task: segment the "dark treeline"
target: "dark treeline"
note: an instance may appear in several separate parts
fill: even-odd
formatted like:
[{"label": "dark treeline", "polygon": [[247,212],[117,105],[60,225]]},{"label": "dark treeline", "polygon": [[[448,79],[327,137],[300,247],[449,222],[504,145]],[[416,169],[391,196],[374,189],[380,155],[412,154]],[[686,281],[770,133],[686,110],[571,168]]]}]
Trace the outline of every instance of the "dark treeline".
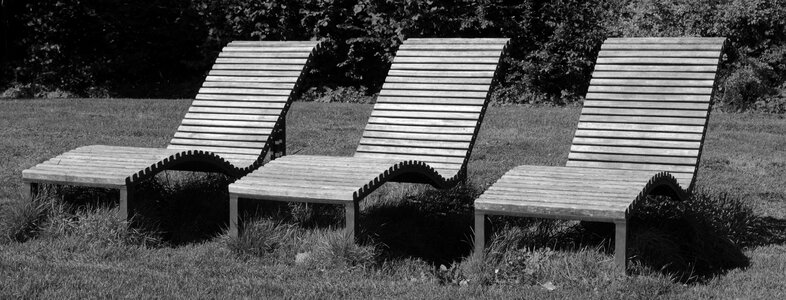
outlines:
[{"label": "dark treeline", "polygon": [[232,40],[324,40],[330,50],[319,58],[309,95],[330,99],[352,100],[378,91],[396,48],[403,39],[411,37],[510,37],[513,41],[504,79],[495,92],[495,101],[509,103],[569,103],[577,101],[586,92],[595,57],[605,37],[630,36],[727,36],[731,41],[716,103],[726,110],[737,111],[749,109],[784,112],[786,105],[786,0],[485,0],[477,1],[455,0],[262,0],[201,0],[179,1],[62,0],[40,1],[0,0],[2,63],[0,67],[0,91],[5,90],[6,96],[42,96],[54,92],[70,95],[94,97],[193,97],[221,47]]}]

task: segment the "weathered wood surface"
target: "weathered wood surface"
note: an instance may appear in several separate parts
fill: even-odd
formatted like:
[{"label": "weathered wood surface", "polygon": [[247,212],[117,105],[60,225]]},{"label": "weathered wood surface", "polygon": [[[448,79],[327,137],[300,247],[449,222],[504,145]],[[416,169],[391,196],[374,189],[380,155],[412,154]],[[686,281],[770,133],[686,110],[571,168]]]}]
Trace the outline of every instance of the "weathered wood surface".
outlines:
[{"label": "weathered wood surface", "polygon": [[318,42],[232,42],[224,48],[170,143],[167,149],[94,145],[78,148],[55,157],[22,172],[23,181],[119,188],[166,169],[185,164],[210,166],[211,170],[221,171],[232,176],[240,176],[261,164],[270,147],[273,139],[282,138],[275,131],[283,125],[283,118],[289,106],[293,94],[298,91],[299,80]]},{"label": "weathered wood surface", "polygon": [[[507,44],[508,39],[409,39],[400,46],[354,156],[350,157],[333,157],[294,155],[275,160],[228,186],[231,197],[300,202],[342,203],[346,205],[348,230],[354,230],[358,201],[388,180],[426,182],[441,188],[453,186],[465,178],[467,163],[489,99],[489,93],[499,62]],[[236,226],[237,211],[231,213],[230,226]],[[231,232],[236,233],[238,228],[232,227]]]},{"label": "weathered wood surface", "polygon": [[434,167],[447,179],[458,175],[466,166],[487,102],[489,89],[500,61],[500,56],[508,39],[411,39],[400,46],[388,76],[364,132],[355,156],[422,161]]},{"label": "weathered wood surface", "polygon": [[[623,270],[626,262],[627,217],[632,204],[649,193],[662,188],[672,191],[678,198],[686,198],[694,184],[710,109],[710,101],[715,88],[715,78],[725,39],[721,38],[623,38],[606,40],[600,52],[565,167],[522,166],[514,168],[504,175],[475,201],[476,223],[482,228],[485,215],[494,214],[610,222],[616,223],[615,261]],[[483,251],[483,234],[476,238],[476,251]]]}]

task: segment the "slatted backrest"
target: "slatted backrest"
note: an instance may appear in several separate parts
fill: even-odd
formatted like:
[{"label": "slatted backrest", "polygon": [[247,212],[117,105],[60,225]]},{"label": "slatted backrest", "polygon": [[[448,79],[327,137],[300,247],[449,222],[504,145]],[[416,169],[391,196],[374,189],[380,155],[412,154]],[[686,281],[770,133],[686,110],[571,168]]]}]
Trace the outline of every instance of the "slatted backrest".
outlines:
[{"label": "slatted backrest", "polygon": [[235,41],[224,47],[177,131],[167,148],[189,150],[197,149],[217,153],[237,166],[242,168],[263,158],[275,128],[281,124],[291,101],[298,91],[299,83],[308,61],[318,42],[312,41],[279,42],[275,41]]},{"label": "slatted backrest", "polygon": [[671,172],[684,188],[692,189],[706,129],[712,97],[714,92],[716,75],[725,40],[724,38],[614,38],[606,40],[601,48],[568,159],[567,166],[646,170]]},{"label": "slatted backrest", "polygon": [[489,92],[508,39],[408,39],[399,48],[358,147],[355,156],[425,161],[447,178],[460,174],[465,168],[489,98]]}]

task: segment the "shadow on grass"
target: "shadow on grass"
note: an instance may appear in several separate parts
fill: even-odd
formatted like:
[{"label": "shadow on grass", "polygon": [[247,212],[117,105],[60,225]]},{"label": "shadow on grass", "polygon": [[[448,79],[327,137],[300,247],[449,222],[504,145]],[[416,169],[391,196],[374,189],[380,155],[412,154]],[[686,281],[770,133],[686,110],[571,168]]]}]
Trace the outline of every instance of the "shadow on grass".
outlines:
[{"label": "shadow on grass", "polygon": [[445,190],[428,189],[424,192],[409,196],[403,201],[388,201],[369,205],[361,217],[361,231],[375,242],[384,246],[380,256],[384,259],[415,257],[437,266],[448,265],[460,260],[471,253],[473,235],[472,231],[473,213],[472,202],[480,194],[472,184]]},{"label": "shadow on grass", "polygon": [[[701,283],[734,269],[748,267],[749,260],[742,251],[746,247],[786,243],[786,220],[756,216],[751,209],[740,200],[725,194],[712,194],[699,190],[687,201],[679,202],[661,197],[650,197],[634,206],[629,219],[628,250],[634,266],[633,273],[642,272],[648,269],[659,271],[682,283]],[[529,228],[518,246],[522,248],[550,248],[558,250],[572,250],[598,246],[601,250],[610,255],[614,252],[614,225],[610,223],[582,222],[573,222],[554,220],[537,220],[521,221],[524,218],[494,217],[491,224],[499,229],[512,226]]]},{"label": "shadow on grass", "polygon": [[180,171],[164,171],[153,178],[143,181],[137,186],[133,203],[128,205],[135,214],[132,225],[142,229],[159,232],[163,240],[172,245],[180,245],[199,242],[211,239],[223,232],[228,225],[229,201],[227,186],[234,180],[230,177],[219,173],[190,172]]}]

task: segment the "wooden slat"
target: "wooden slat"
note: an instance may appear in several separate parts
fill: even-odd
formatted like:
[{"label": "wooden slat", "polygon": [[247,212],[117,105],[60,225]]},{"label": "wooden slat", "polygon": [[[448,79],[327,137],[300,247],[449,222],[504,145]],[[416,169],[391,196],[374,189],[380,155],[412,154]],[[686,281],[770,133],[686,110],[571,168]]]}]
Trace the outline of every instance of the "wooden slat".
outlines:
[{"label": "wooden slat", "polygon": [[421,111],[417,110],[413,111],[407,110],[394,110],[380,109],[375,107],[375,109],[370,116],[375,117],[407,118],[430,119],[441,119],[456,120],[471,120],[475,121],[479,118],[479,113],[451,112],[451,110],[445,110],[441,112],[429,111]]},{"label": "wooden slat", "polygon": [[[703,72],[714,73],[717,68],[717,64],[687,65],[646,65],[624,64],[611,64],[606,63],[602,64],[596,64],[594,70],[597,71],[625,71],[630,72],[634,71],[651,72]],[[635,61],[632,63],[641,63],[641,61],[632,59],[628,61]]]},{"label": "wooden slat", "polygon": [[479,84],[467,84],[425,83],[394,83],[386,82],[383,87],[385,89],[418,90],[437,91],[475,91],[486,92],[489,88],[488,84],[483,85]]},{"label": "wooden slat", "polygon": [[242,88],[267,89],[277,89],[289,91],[295,87],[295,81],[289,82],[268,83],[262,82],[249,82],[243,81],[239,82],[229,81],[206,81],[203,85],[203,87],[220,87],[229,88],[233,87]]},{"label": "wooden slat", "polygon": [[664,117],[627,116],[607,115],[591,115],[587,114],[580,117],[580,122],[592,122],[615,123],[625,123],[648,124],[686,125],[694,125],[701,126],[706,123],[706,118],[696,118]]},{"label": "wooden slat", "polygon": [[714,80],[687,80],[683,79],[679,80],[665,80],[643,79],[606,79],[592,78],[591,84],[597,85],[640,86],[676,87],[707,87],[711,88],[714,84]]},{"label": "wooden slat", "polygon": [[685,51],[668,49],[658,50],[625,49],[621,51],[609,50],[600,52],[598,57],[657,57],[696,58],[708,58],[715,59],[717,64],[718,52],[716,51]]},{"label": "wooden slat", "polygon": [[614,78],[631,79],[638,78],[661,79],[680,79],[703,80],[715,80],[715,74],[711,72],[698,73],[690,72],[632,72],[610,71],[597,71],[592,74],[593,80],[600,78]]},{"label": "wooden slat", "polygon": [[609,86],[595,85],[589,87],[589,92],[608,93],[630,93],[643,94],[641,93],[650,94],[669,94],[692,95],[708,95],[712,93],[712,87],[703,87],[699,88],[695,87],[648,87],[650,86],[642,87],[618,86]]},{"label": "wooden slat", "polygon": [[649,139],[683,141],[701,141],[701,132],[691,133],[684,133],[649,131],[639,131],[617,130],[595,130],[578,128],[573,139],[584,137],[598,137],[621,138]]},{"label": "wooden slat", "polygon": [[613,108],[652,109],[666,108],[678,110],[693,110],[704,111],[705,116],[710,104],[706,102],[670,102],[666,103],[662,102],[628,101],[620,101],[590,100],[586,100],[583,105],[586,108],[593,108],[600,107]]},{"label": "wooden slat", "polygon": [[209,94],[198,94],[196,97],[197,100],[218,100],[241,101],[247,101],[270,102],[280,102],[284,103],[288,101],[289,96],[277,95],[243,95]]},{"label": "wooden slat", "polygon": [[611,115],[644,116],[669,116],[687,118],[705,118],[708,114],[707,109],[701,110],[667,109],[662,104],[662,109],[647,109],[625,108],[599,108],[587,107],[582,110],[582,114],[603,115]]}]

